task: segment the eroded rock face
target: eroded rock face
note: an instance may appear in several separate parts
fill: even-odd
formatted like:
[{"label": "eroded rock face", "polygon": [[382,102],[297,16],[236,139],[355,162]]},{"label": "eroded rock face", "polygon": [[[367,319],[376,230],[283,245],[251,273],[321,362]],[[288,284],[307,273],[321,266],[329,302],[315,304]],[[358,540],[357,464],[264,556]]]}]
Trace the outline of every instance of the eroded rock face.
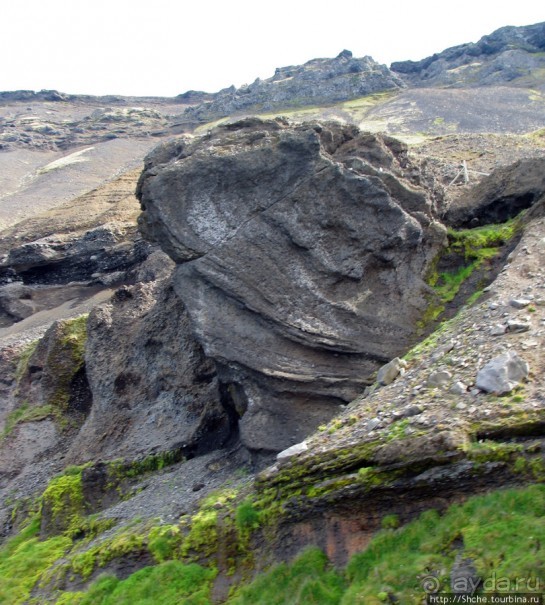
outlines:
[{"label": "eroded rock face", "polygon": [[221,403],[218,383],[213,363],[205,358],[199,345],[192,337],[187,314],[180,300],[175,296],[169,278],[174,263],[158,251],[141,267],[138,285],[119,289],[109,302],[98,307],[89,315],[86,354],[86,369],[93,400],[90,414],[72,446],[70,458],[85,460],[100,456],[104,459],[122,456],[131,458],[178,449],[188,455],[219,447],[229,438],[231,429],[229,418]]},{"label": "eroded rock face", "polygon": [[381,365],[406,349],[413,339],[415,325],[426,306],[425,270],[444,240],[444,228],[434,220],[433,201],[401,175],[412,170],[403,144],[389,137],[360,132],[355,126],[310,123],[292,127],[285,122],[253,119],[218,128],[205,138],[178,140],[156,149],[149,157],[137,191],[142,204],[141,229],[177,262],[173,287],[188,309],[193,330],[208,356],[216,361],[219,377],[241,417],[240,426],[243,443],[254,450],[282,450],[296,442],[361,392]]}]

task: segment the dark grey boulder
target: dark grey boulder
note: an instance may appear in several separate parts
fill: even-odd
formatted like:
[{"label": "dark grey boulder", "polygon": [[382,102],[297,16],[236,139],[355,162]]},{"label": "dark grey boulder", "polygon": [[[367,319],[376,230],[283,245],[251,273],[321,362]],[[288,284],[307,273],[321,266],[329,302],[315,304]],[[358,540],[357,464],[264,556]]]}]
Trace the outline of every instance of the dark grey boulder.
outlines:
[{"label": "dark grey boulder", "polygon": [[294,127],[281,120],[268,121],[250,119],[215,129],[208,137],[183,139],[158,148],[148,158],[137,192],[142,204],[141,230],[179,263],[174,275],[174,288],[188,310],[194,334],[208,357],[216,361],[220,378],[241,418],[240,426],[243,443],[254,450],[281,450],[304,439],[305,435],[364,390],[380,366],[402,352],[413,342],[415,327],[427,305],[428,288],[422,279],[430,262],[444,242],[444,228],[434,220],[434,205],[428,194],[402,176],[413,172],[404,144],[386,136],[363,133],[351,125],[309,123]]}]

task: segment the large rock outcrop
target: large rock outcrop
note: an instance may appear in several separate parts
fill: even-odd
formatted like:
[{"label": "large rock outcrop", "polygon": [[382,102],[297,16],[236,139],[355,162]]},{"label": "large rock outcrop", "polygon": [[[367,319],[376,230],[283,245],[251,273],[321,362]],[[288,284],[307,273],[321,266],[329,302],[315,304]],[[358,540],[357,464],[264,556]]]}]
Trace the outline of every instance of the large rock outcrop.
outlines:
[{"label": "large rock outcrop", "polygon": [[403,144],[392,138],[360,132],[355,126],[309,123],[294,127],[281,120],[267,121],[252,119],[218,128],[204,138],[182,138],[160,147],[149,155],[137,191],[143,210],[139,225],[146,236],[158,242],[177,264],[173,286],[188,310],[194,332],[208,356],[216,361],[219,378],[240,416],[241,441],[253,450],[280,450],[296,442],[360,393],[383,363],[406,349],[413,339],[416,324],[426,306],[426,287],[422,275],[444,239],[444,228],[434,220],[433,202],[424,191],[402,176],[413,171]]},{"label": "large rock outcrop", "polygon": [[216,94],[213,100],[187,109],[184,114],[185,119],[206,121],[219,117],[247,111],[259,112],[310,105],[337,103],[379,92],[404,88],[404,82],[386,66],[378,63],[371,57],[355,58],[350,51],[344,50],[337,57],[330,59],[313,59],[302,65],[277,68],[273,77],[263,80],[257,78],[251,85],[244,85],[238,89],[233,86],[222,90]]}]

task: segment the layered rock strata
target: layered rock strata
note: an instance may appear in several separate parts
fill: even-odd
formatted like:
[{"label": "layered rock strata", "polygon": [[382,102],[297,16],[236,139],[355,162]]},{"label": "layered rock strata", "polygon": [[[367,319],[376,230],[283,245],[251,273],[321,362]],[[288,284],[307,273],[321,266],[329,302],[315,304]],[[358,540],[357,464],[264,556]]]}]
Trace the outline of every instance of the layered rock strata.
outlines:
[{"label": "layered rock strata", "polygon": [[178,265],[173,278],[174,288],[188,310],[193,331],[208,357],[216,361],[219,378],[240,417],[241,441],[252,450],[280,450],[296,442],[358,395],[383,363],[406,349],[414,339],[415,327],[427,305],[424,273],[444,241],[444,227],[434,220],[434,204],[428,193],[402,175],[414,173],[404,145],[392,138],[360,132],[355,126],[309,123],[294,127],[281,120],[265,121],[254,119],[220,127],[204,138],[182,138],[162,146],[149,155],[137,192],[142,204],[141,229],[147,237],[158,242]]}]

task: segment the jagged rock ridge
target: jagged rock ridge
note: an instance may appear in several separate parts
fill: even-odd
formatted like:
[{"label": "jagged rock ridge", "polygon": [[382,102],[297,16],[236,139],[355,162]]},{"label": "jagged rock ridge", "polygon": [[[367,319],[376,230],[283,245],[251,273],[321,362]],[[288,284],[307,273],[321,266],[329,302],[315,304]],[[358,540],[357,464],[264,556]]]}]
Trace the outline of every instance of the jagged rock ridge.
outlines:
[{"label": "jagged rock ridge", "polygon": [[391,70],[400,76],[412,86],[440,86],[469,87],[504,84],[515,85],[520,82],[525,85],[543,85],[542,71],[545,67],[545,22],[521,27],[508,26],[499,29],[489,35],[483,37],[476,43],[468,43],[450,48],[419,61],[405,61],[392,63]]},{"label": "jagged rock ridge", "polygon": [[434,203],[427,192],[401,176],[412,169],[405,145],[391,138],[360,132],[356,127],[313,123],[292,127],[282,120],[266,121],[254,119],[219,128],[209,136],[196,139],[183,138],[161,147],[148,156],[137,194],[142,204],[141,229],[178,263],[173,286],[189,312],[194,332],[208,356],[216,361],[221,381],[226,384],[240,416],[242,442],[253,450],[278,450],[291,445],[361,392],[381,364],[408,348],[426,303],[425,269],[444,241],[444,228],[434,220]]},{"label": "jagged rock ridge", "polygon": [[244,85],[237,89],[233,86],[220,91],[210,103],[206,103],[186,109],[185,116],[205,121],[217,116],[223,116],[246,111],[266,111],[280,108],[333,103],[347,100],[383,91],[400,89],[404,87],[403,81],[385,66],[378,63],[368,56],[355,59],[350,51],[344,50],[334,59],[313,59],[303,65],[278,68],[272,77],[264,80],[257,78],[251,85]]}]

